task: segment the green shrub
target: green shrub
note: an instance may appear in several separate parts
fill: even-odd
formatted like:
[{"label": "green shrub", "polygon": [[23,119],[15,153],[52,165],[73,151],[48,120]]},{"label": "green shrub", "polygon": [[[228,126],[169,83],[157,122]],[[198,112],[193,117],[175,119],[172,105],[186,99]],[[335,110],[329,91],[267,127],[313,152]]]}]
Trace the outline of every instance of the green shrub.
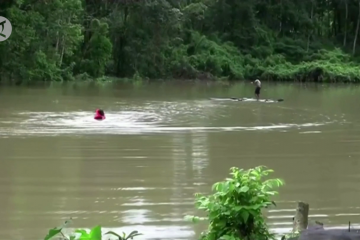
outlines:
[{"label": "green shrub", "polygon": [[210,240],[227,239],[225,240],[246,239],[255,239],[257,240],[274,238],[274,235],[270,233],[264,219],[262,212],[263,209],[275,204],[270,198],[278,193],[272,189],[283,185],[283,181],[279,179],[275,179],[263,180],[263,178],[273,171],[270,169],[267,170],[262,166],[247,170],[239,169],[235,167],[231,168],[231,178],[226,178],[226,180],[221,182],[215,183],[212,188],[215,192],[208,196],[196,194],[196,208],[203,210],[207,213],[207,217],[203,218],[194,216],[186,216],[185,219],[190,219],[194,222],[201,220],[208,220],[209,224],[208,231],[202,234],[202,239]]}]

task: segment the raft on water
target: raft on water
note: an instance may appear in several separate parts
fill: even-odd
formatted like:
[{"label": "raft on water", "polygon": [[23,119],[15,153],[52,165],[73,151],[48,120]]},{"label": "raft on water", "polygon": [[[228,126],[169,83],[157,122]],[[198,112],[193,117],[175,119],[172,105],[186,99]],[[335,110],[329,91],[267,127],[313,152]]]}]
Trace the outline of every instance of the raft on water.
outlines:
[{"label": "raft on water", "polygon": [[239,98],[232,97],[228,98],[210,98],[210,100],[223,101],[233,101],[250,102],[258,102],[271,103],[282,102],[285,100],[283,99],[275,99],[277,100],[269,99],[260,99],[258,100],[254,98]]}]

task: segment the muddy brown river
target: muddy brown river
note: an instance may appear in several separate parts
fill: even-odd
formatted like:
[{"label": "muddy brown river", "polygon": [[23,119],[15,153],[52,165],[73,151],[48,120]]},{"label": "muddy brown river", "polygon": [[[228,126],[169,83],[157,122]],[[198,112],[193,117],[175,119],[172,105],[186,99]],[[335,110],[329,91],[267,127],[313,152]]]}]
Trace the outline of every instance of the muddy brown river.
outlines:
[{"label": "muddy brown river", "polygon": [[[287,84],[271,84],[264,82],[262,93],[263,98],[285,98],[284,102],[272,103],[213,101],[209,97],[252,97],[253,87],[249,84],[239,84],[232,86],[219,86],[180,84],[169,84],[132,87],[106,85],[99,87],[93,86],[11,87],[0,86],[0,150],[1,154],[0,181],[0,239],[14,239],[41,240],[46,234],[48,229],[60,225],[68,218],[73,217],[72,228],[89,228],[98,224],[117,232],[137,230],[145,235],[138,239],[196,239],[205,228],[204,224],[194,225],[183,220],[184,215],[197,213],[194,207],[194,192],[209,192],[212,184],[227,177],[230,167],[249,168],[264,164],[276,171],[272,176],[284,179],[285,183],[276,199],[278,206],[267,212],[269,226],[279,234],[289,231],[296,201],[300,200],[310,203],[310,218],[323,222],[326,226],[339,227],[360,221],[360,107],[360,87],[342,85],[338,86]],[[105,109],[107,120],[100,122],[93,120],[94,110],[99,107]]]}]

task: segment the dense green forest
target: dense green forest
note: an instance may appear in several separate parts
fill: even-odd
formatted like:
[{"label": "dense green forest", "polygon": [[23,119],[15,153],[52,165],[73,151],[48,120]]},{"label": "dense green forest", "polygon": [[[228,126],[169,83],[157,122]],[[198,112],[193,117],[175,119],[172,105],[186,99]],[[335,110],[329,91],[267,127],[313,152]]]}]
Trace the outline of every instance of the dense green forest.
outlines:
[{"label": "dense green forest", "polygon": [[305,81],[360,81],[359,48],[358,36],[360,20],[360,0],[166,0],[9,0],[0,2],[0,15],[10,19],[14,31],[9,39],[0,43],[0,72],[1,80],[24,81],[66,81],[80,79],[102,79],[106,76],[123,78],[176,79],[223,79],[236,80],[257,78],[282,81],[292,80]]}]

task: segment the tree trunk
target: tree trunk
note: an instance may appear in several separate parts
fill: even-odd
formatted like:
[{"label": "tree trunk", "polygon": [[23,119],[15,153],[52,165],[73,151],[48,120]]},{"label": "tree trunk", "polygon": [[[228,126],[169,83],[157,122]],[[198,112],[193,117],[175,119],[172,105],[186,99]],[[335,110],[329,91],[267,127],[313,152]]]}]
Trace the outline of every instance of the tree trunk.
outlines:
[{"label": "tree trunk", "polygon": [[353,51],[352,52],[354,56],[355,54],[356,48],[356,44],[358,36],[360,21],[360,0],[358,0],[358,4],[359,8],[357,9],[359,9],[357,24],[356,31],[354,39],[353,47]]},{"label": "tree trunk", "polygon": [[279,20],[280,20],[279,23],[279,30],[278,34],[279,36],[282,32],[283,22],[283,8],[282,1],[280,0],[280,5],[281,5],[280,9],[281,8]]},{"label": "tree trunk", "polygon": [[[332,21],[330,11],[327,11],[327,20],[328,36],[329,38],[333,36],[333,30],[331,22]],[[327,9],[331,9],[331,5],[330,1],[326,1],[328,2],[327,5]]]},{"label": "tree trunk", "polygon": [[344,32],[345,30],[344,35],[343,45],[344,47],[346,46],[347,38],[347,28],[348,22],[347,24],[348,20],[348,0],[344,0],[345,6],[345,21]]},{"label": "tree trunk", "polygon": [[62,38],[62,45],[61,43],[62,47],[60,56],[59,67],[61,67],[62,63],[65,50],[65,39],[63,35]]},{"label": "tree trunk", "polygon": [[56,53],[58,53],[59,48],[59,44],[60,40],[59,37],[59,33],[57,30],[56,36],[57,34],[57,39],[55,49],[56,49]]},{"label": "tree trunk", "polygon": [[[313,29],[311,29],[308,35],[307,46],[307,51],[309,51],[310,41],[311,36],[313,31]],[[311,15],[310,18],[313,23],[313,14],[314,6],[314,2],[312,1]]]},{"label": "tree trunk", "polygon": [[298,202],[297,209],[296,207],[296,212],[294,217],[293,230],[295,232],[300,232],[306,229],[307,229],[308,223],[309,205],[309,204],[302,202]]}]

